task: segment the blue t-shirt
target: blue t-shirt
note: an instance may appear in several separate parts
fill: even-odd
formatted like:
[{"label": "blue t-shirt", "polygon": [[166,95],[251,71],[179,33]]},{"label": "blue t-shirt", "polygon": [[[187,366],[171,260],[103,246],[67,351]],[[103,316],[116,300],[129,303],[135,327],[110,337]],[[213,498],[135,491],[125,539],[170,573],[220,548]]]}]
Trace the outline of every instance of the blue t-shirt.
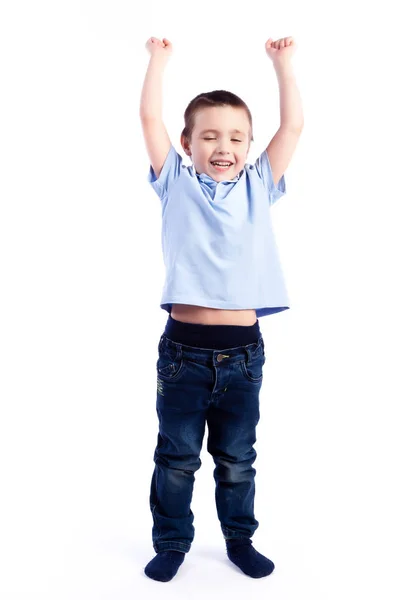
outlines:
[{"label": "blue t-shirt", "polygon": [[162,218],[162,246],[166,275],[160,307],[170,313],[174,304],[186,304],[221,309],[255,309],[257,317],[289,309],[289,302],[271,221],[270,206],[287,192],[284,175],[275,186],[267,153],[265,149],[253,165],[245,164],[244,168],[234,179],[217,182],[205,173],[197,174],[194,166],[182,165],[182,158],[172,144],[158,179],[151,165],[147,179],[161,200]]}]

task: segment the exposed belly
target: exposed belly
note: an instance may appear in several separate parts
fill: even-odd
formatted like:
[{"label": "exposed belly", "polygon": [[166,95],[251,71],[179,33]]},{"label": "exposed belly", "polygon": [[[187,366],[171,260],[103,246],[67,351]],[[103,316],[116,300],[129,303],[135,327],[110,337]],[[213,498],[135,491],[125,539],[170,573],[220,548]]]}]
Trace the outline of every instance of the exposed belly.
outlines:
[{"label": "exposed belly", "polygon": [[171,312],[171,317],[176,320],[189,323],[209,325],[236,325],[249,326],[255,324],[257,320],[255,309],[235,310],[217,309],[192,305],[178,304],[173,304]]}]

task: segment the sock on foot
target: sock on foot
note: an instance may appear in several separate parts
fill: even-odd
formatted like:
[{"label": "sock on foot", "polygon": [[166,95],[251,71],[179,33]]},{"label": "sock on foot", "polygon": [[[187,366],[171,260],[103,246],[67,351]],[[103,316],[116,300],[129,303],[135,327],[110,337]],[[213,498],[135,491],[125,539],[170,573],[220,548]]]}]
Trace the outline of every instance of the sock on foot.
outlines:
[{"label": "sock on foot", "polygon": [[255,550],[252,546],[252,540],[248,538],[226,538],[227,553],[230,560],[246,574],[254,578],[260,578],[271,574],[275,567],[273,562]]},{"label": "sock on foot", "polygon": [[155,580],[165,582],[171,580],[176,574],[185,557],[185,553],[174,550],[160,551],[147,565],[144,571],[147,576]]}]

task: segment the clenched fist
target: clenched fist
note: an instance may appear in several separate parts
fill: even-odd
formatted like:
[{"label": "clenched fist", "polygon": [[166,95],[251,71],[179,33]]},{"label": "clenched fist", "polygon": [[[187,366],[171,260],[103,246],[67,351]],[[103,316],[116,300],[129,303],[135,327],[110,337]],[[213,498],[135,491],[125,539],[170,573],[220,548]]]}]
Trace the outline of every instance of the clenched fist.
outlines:
[{"label": "clenched fist", "polygon": [[152,56],[162,57],[167,59],[171,56],[173,48],[171,42],[165,38],[161,41],[158,38],[152,37],[146,42],[146,48]]},{"label": "clenched fist", "polygon": [[265,44],[265,49],[267,54],[272,61],[274,65],[284,64],[290,61],[292,57],[295,52],[297,47],[293,37],[284,37],[274,41],[270,37]]}]

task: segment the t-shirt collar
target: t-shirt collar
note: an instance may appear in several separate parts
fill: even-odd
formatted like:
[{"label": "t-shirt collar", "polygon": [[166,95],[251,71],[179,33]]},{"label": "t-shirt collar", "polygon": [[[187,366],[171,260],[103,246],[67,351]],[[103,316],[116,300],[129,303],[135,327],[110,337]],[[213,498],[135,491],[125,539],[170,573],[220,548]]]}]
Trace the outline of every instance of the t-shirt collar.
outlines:
[{"label": "t-shirt collar", "polygon": [[210,176],[206,173],[203,172],[199,174],[195,171],[195,168],[192,164],[192,168],[195,175],[203,182],[209,184],[214,185],[218,183],[233,183],[239,180],[240,177],[243,171],[243,170],[239,172],[237,176],[232,179],[228,180],[224,180],[219,182],[217,182]]}]

